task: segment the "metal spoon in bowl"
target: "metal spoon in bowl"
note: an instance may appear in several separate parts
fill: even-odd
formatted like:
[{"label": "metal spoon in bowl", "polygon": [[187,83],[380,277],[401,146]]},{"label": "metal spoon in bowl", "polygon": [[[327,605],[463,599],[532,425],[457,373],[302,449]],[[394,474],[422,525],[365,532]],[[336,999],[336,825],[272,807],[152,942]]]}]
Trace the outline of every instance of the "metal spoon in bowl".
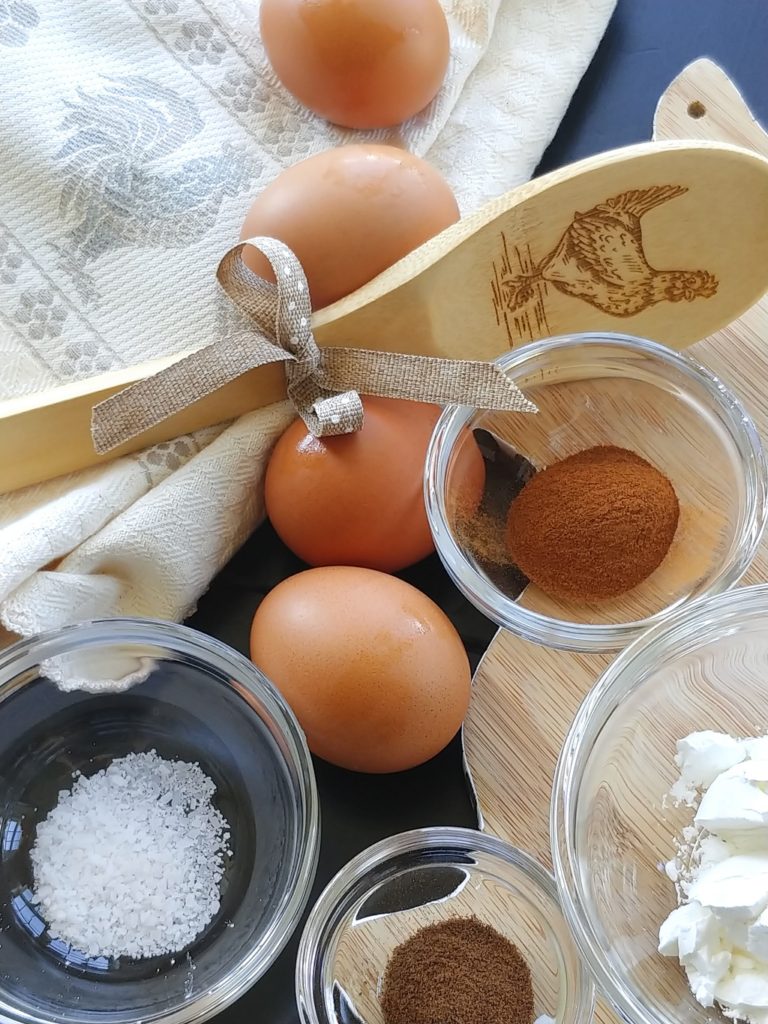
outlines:
[{"label": "metal spoon in bowl", "polygon": [[[506,442],[484,428],[475,428],[472,433],[483,458],[486,472],[485,487],[479,510],[480,515],[489,520],[498,522],[500,532],[504,531],[510,506],[517,495],[536,472],[534,465]],[[514,599],[519,597],[530,581],[516,565],[501,565],[482,557],[481,553],[473,552],[473,556],[478,566],[493,584]]]}]

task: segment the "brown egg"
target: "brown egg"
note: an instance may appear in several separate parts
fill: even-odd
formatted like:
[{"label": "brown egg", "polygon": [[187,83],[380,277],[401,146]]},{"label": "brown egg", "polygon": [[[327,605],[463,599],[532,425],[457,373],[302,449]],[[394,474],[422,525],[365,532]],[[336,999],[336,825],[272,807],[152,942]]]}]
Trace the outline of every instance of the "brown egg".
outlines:
[{"label": "brown egg", "polygon": [[450,458],[447,476],[449,485],[447,491],[447,510],[449,522],[455,522],[457,518],[470,519],[476,514],[482,501],[486,480],[486,472],[485,461],[475,438],[469,429],[464,428],[455,444]]},{"label": "brown egg", "polygon": [[336,124],[359,129],[389,127],[404,121],[424,108],[436,96],[447,70],[450,50],[449,30],[439,0],[262,0],[260,14],[262,40],[273,68],[284,86],[305,106]]},{"label": "brown egg", "polygon": [[354,565],[393,573],[425,557],[435,550],[424,503],[424,465],[426,452],[440,411],[438,406],[401,400],[364,396],[364,426],[354,433],[315,439],[300,419],[289,426],[274,448],[265,477],[265,505],[270,521],[283,542],[309,565]]},{"label": "brown egg", "polygon": [[[453,192],[437,170],[421,159],[395,147],[357,144],[328,150],[287,168],[258,195],[247,213],[240,239],[261,235],[274,237],[284,242],[297,254],[307,276],[313,309],[320,309],[357,289],[460,218]],[[267,261],[252,248],[245,249],[244,262],[257,273],[271,281],[275,280]]]},{"label": "brown egg", "polygon": [[450,621],[438,606],[410,584],[375,570],[347,567],[309,569],[282,582],[267,595],[256,612],[251,629],[251,656],[255,664],[276,684],[297,716],[313,753],[343,768],[370,773],[393,772],[413,767],[435,756],[457,733],[468,708],[471,684],[470,669],[462,641]]}]

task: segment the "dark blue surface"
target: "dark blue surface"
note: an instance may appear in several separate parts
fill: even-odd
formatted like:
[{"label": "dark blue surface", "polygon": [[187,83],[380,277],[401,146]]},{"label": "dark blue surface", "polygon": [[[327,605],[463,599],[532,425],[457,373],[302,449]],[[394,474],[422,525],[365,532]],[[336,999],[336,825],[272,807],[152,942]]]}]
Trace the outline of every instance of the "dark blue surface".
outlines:
[{"label": "dark blue surface", "polygon": [[556,136],[540,164],[538,174],[606,150],[649,140],[651,134],[656,102],[671,81],[692,61],[705,55],[721,65],[736,84],[758,120],[768,125],[768,5],[762,0],[619,0],[618,6],[592,62],[579,87]]},{"label": "dark blue surface", "polygon": [[[620,0],[600,48],[538,170],[544,172],[593,154],[650,139],[654,110],[660,94],[685,65],[700,56],[710,56],[726,69],[759,119],[768,125],[768,73],[766,62],[768,35],[768,3],[764,0]],[[456,741],[429,765],[401,775],[385,777],[357,776],[316,762],[322,804],[323,826],[322,848],[315,895],[350,857],[381,837],[411,828],[437,824],[472,825],[474,818],[463,780],[459,747]],[[261,597],[282,578],[302,568],[266,526],[259,530],[214,582],[190,624],[247,653],[249,623]],[[293,978],[297,934],[267,976],[222,1017],[232,1024],[296,1024]],[[444,607],[463,636],[472,660],[475,664],[493,635],[493,627],[461,598],[444,575],[436,559],[430,559],[405,575]]]}]

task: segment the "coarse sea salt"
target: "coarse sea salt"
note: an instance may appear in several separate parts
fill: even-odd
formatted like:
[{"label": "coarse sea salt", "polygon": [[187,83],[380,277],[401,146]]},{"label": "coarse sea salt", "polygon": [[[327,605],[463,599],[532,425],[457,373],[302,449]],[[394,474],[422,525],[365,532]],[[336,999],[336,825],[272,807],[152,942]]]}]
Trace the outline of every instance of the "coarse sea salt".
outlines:
[{"label": "coarse sea salt", "polygon": [[179,952],[201,933],[219,910],[225,856],[230,855],[228,822],[212,804],[216,786],[197,764],[165,760],[152,751],[126,755],[92,776],[76,775],[72,790],[60,792],[57,805],[39,826],[31,855],[34,878],[34,900],[53,937],[68,943],[89,957],[117,957],[144,958]]}]

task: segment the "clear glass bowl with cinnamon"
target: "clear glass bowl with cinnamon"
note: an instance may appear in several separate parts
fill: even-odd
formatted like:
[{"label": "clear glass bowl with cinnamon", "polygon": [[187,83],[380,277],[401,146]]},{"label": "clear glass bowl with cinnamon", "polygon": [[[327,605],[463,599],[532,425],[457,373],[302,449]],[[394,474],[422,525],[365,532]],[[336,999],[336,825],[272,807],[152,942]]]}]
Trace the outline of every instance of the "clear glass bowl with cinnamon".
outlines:
[{"label": "clear glass bowl with cinnamon", "polygon": [[494,836],[473,829],[432,826],[383,839],[352,859],[325,888],[309,916],[298,949],[296,973],[297,1006],[302,1024],[431,1024],[444,1021],[519,1024],[592,1024],[595,998],[593,985],[562,916],[552,875],[527,853]]},{"label": "clear glass bowl with cinnamon", "polygon": [[[694,599],[724,591],[736,585],[750,566],[765,528],[768,505],[766,461],[756,427],[734,391],[688,355],[643,339],[611,333],[546,338],[499,357],[498,364],[538,407],[538,414],[495,413],[466,407],[447,407],[436,426],[425,467],[425,500],[437,551],[458,588],[489,618],[523,638],[546,646],[581,651],[619,650],[669,611]],[[574,467],[564,486],[562,470]]]}]

